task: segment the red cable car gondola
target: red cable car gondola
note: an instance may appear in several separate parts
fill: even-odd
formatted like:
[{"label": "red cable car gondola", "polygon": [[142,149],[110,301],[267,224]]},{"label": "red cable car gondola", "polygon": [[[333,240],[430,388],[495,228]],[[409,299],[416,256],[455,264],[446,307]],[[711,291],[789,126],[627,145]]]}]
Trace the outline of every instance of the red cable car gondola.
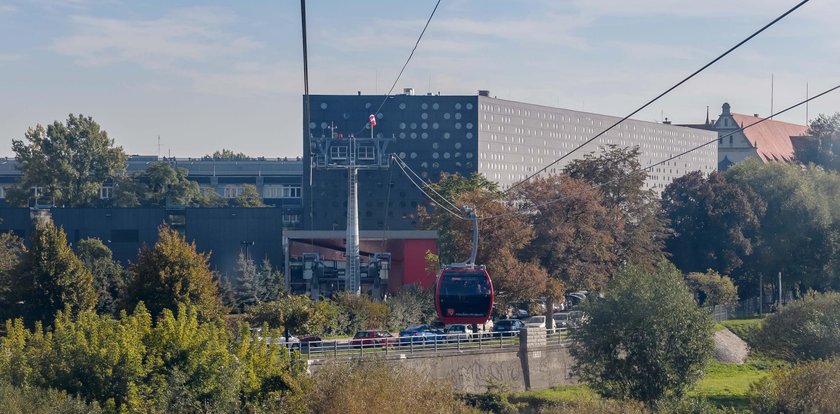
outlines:
[{"label": "red cable car gondola", "polygon": [[477,218],[474,212],[465,208],[469,214],[474,226],[473,242],[471,256],[466,262],[444,266],[437,278],[435,290],[435,303],[437,312],[440,319],[444,324],[484,324],[490,317],[494,302],[494,293],[492,281],[484,266],[476,266],[474,262],[477,254],[478,238]]},{"label": "red cable car gondola", "polygon": [[486,270],[482,267],[447,267],[442,270],[437,280],[435,296],[438,315],[444,324],[484,324],[490,317],[494,301],[494,294],[492,282]]}]

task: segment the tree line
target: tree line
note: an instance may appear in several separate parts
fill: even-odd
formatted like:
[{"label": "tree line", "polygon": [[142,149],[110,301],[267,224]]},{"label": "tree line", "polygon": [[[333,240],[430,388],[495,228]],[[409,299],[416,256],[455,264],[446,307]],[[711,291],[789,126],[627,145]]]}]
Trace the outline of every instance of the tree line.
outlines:
[{"label": "tree line", "polygon": [[[692,280],[691,284],[701,303],[716,304],[759,295],[759,280],[764,279],[769,290],[781,271],[784,289],[797,296],[810,289],[833,290],[840,286],[840,174],[833,149],[840,136],[840,113],[816,119],[796,163],[763,163],[756,159],[747,160],[722,173],[690,172],[669,184],[658,198],[653,189],[644,187],[649,173],[639,161],[639,149],[608,146],[571,162],[557,173],[534,178],[506,192],[482,176],[444,175],[432,186],[437,193],[456,204],[478,207],[480,238],[478,262],[486,265],[499,292],[498,301],[503,305],[549,297],[548,291],[577,290],[602,291],[615,273],[628,264],[649,272],[668,260]],[[439,256],[431,260],[447,264],[465,258],[470,246],[470,223],[441,209],[420,207],[421,225],[439,231]]]},{"label": "tree line", "polygon": [[[127,155],[91,117],[71,114],[65,122],[56,121],[46,126],[38,125],[27,130],[22,140],[12,140],[12,146],[22,174],[20,182],[7,190],[6,199],[9,204],[22,207],[41,202],[64,207],[164,207],[170,205],[197,207],[265,207],[256,187],[246,183],[236,198],[230,200],[223,197],[212,188],[201,189],[197,183],[187,178],[187,170],[164,160],[151,163],[146,169],[131,174],[127,172]],[[250,158],[243,154],[224,149],[205,158],[223,160],[242,160]],[[109,187],[111,192],[105,198],[102,193],[104,187]]]}]

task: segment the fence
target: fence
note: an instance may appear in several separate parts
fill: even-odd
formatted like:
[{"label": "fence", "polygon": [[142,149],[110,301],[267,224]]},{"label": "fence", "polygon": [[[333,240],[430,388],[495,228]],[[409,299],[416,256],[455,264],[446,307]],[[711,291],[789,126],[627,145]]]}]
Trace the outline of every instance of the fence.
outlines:
[{"label": "fence", "polygon": [[[520,345],[520,331],[510,332],[487,332],[468,334],[461,333],[451,334],[429,333],[425,335],[396,337],[388,336],[373,338],[358,338],[341,340],[315,341],[292,344],[288,349],[289,353],[305,360],[335,358],[382,357],[392,356],[408,357],[414,355],[425,355],[438,353],[479,352],[503,349],[518,349]],[[560,345],[567,339],[567,330],[562,328],[546,330],[546,345]]]},{"label": "fence", "polygon": [[716,305],[703,308],[711,314],[715,323],[717,323],[731,319],[757,316],[763,313],[759,296],[732,304],[722,305]]}]

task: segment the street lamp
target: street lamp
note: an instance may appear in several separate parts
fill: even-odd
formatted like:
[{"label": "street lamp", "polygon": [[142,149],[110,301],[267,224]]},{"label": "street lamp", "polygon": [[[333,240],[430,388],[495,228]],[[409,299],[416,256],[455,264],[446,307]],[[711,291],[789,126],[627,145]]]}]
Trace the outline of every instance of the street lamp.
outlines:
[{"label": "street lamp", "polygon": [[250,260],[249,251],[249,247],[254,245],[256,243],[253,241],[241,241],[241,245],[243,246],[244,250],[245,258],[246,260]]}]

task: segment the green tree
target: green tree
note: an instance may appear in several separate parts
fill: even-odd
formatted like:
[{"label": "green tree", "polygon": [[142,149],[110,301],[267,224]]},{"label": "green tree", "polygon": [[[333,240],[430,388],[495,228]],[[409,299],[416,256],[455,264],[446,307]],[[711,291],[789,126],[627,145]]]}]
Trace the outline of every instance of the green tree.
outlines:
[{"label": "green tree", "polygon": [[832,115],[820,114],[817,118],[812,121],[809,127],[808,136],[803,138],[804,143],[797,150],[795,156],[797,160],[805,164],[811,163],[822,167],[826,169],[836,171],[840,170],[840,113],[836,113]]},{"label": "green tree", "polygon": [[216,151],[211,155],[207,155],[203,158],[207,158],[215,160],[225,160],[232,161],[247,160],[251,160],[251,157],[241,152],[235,152],[231,150],[223,148],[221,151]]},{"label": "green tree", "polygon": [[0,234],[0,320],[5,320],[14,315],[15,299],[14,294],[15,288],[15,272],[27,251],[21,239],[11,232],[4,232]]},{"label": "green tree", "polygon": [[255,305],[259,302],[257,294],[258,273],[257,268],[251,259],[245,257],[244,253],[240,253],[237,261],[236,272],[236,282],[235,286],[236,300],[240,311],[244,311],[248,307]]},{"label": "green tree", "polygon": [[624,226],[620,212],[615,208],[605,207],[600,193],[587,182],[562,175],[555,175],[544,178],[535,178],[518,187],[516,196],[520,209],[531,222],[536,234],[525,249],[525,255],[535,260],[544,268],[550,270],[550,276],[573,289],[599,290],[604,287],[608,279],[616,270],[618,263],[619,243],[623,236],[622,230]]},{"label": "green tree", "polygon": [[701,172],[695,171],[678,178],[666,187],[662,195],[662,205],[670,221],[673,235],[667,242],[667,249],[678,268],[685,272],[697,272],[710,269],[729,274],[740,270],[746,257],[753,253],[753,244],[760,228],[760,221],[766,210],[766,203],[747,186],[739,186],[729,182],[722,174],[713,171],[706,179]]},{"label": "green tree", "polygon": [[614,145],[601,148],[599,154],[586,154],[584,158],[570,162],[563,171],[573,178],[581,179],[599,188],[603,196],[604,206],[611,209],[616,209],[620,212],[624,225],[617,255],[622,263],[632,263],[652,272],[664,258],[664,247],[667,236],[667,219],[661,209],[656,193],[652,188],[645,190],[644,185],[649,173],[639,163],[640,151],[638,147],[620,148]]},{"label": "green tree", "polygon": [[64,123],[57,121],[45,128],[41,124],[27,130],[24,140],[12,140],[12,148],[20,165],[20,169],[23,175],[18,185],[8,190],[7,199],[12,205],[27,206],[33,197],[33,188],[39,188],[42,197],[53,199],[56,205],[70,207],[88,207],[101,204],[100,190],[105,183],[112,182],[125,173],[127,157],[122,148],[114,146],[114,142],[91,117],[70,114]]},{"label": "green tree", "polygon": [[421,323],[431,323],[437,318],[437,314],[434,302],[434,292],[419,285],[409,285],[403,287],[398,293],[388,298],[387,305],[389,309],[388,316],[388,326],[393,329],[400,329],[412,324]]},{"label": "green tree", "polygon": [[332,325],[338,311],[336,305],[326,301],[316,302],[303,295],[292,295],[273,302],[264,302],[248,308],[248,312],[251,317],[250,321],[256,326],[266,326],[273,329],[282,330],[294,335],[321,335],[335,330]]},{"label": "green tree", "polygon": [[234,205],[238,207],[267,207],[263,202],[258,191],[257,190],[255,185],[251,184],[245,184],[242,189],[242,192],[237,196],[235,200]]},{"label": "green tree", "polygon": [[608,285],[605,298],[587,301],[582,304],[582,309],[586,315],[580,327],[572,331],[572,344],[570,350],[576,361],[574,369],[579,377],[604,396],[635,399],[649,403],[681,397],[690,386],[702,377],[703,369],[713,350],[711,321],[707,313],[698,308],[679,271],[670,264],[662,264],[655,272],[651,273],[632,267],[622,269]]},{"label": "green tree", "polygon": [[728,305],[735,304],[738,300],[738,289],[730,278],[710,269],[706,273],[693,272],[688,274],[686,278],[686,282],[701,306]]},{"label": "green tree", "polygon": [[761,218],[760,231],[753,243],[753,253],[744,261],[745,273],[752,278],[735,280],[741,285],[755,286],[759,275],[775,275],[782,271],[784,285],[804,292],[811,288],[822,290],[834,286],[840,286],[840,267],[836,266],[840,247],[838,239],[838,225],[832,221],[837,212],[832,212],[833,197],[818,190],[815,171],[783,163],[773,163],[765,164],[757,160],[749,160],[731,167],[726,173],[726,179],[739,186],[751,188],[766,204],[766,212]]},{"label": "green tree", "polygon": [[30,323],[40,322],[51,324],[56,313],[66,308],[75,313],[81,311],[93,309],[98,300],[91,273],[73,252],[68,243],[63,229],[57,227],[48,219],[39,219],[35,227],[29,249],[15,270],[12,295],[21,315]]},{"label": "green tree", "polygon": [[266,256],[263,260],[257,272],[255,281],[257,299],[263,302],[274,301],[286,295],[285,286],[285,277],[282,271],[273,267],[269,259]]},{"label": "green tree", "polygon": [[97,292],[98,300],[95,308],[97,312],[113,314],[117,312],[127,284],[125,272],[119,262],[112,260],[112,251],[97,238],[87,238],[79,241],[76,248],[77,256],[91,273],[93,277],[93,283]]},{"label": "green tree", "polygon": [[144,302],[153,316],[157,317],[165,309],[175,310],[180,302],[194,305],[200,317],[209,320],[222,316],[225,312],[214,277],[208,266],[209,255],[197,252],[194,243],[187,243],[183,235],[166,226],[162,226],[159,231],[158,240],[153,247],[144,246],[139,253],[137,261],[131,267],[132,278],[126,296],[126,306],[132,310],[140,301]]}]

